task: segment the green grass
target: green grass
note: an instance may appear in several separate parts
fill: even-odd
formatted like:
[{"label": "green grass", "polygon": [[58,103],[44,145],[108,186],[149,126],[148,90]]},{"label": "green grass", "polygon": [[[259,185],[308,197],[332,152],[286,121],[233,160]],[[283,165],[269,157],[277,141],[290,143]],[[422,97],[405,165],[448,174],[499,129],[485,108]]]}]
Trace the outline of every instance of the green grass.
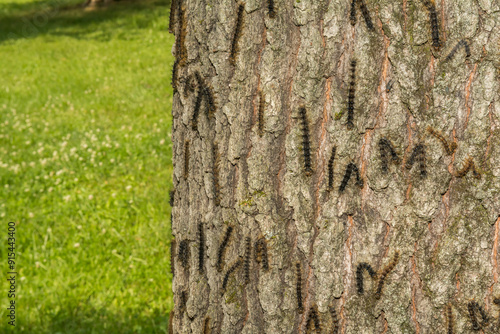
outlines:
[{"label": "green grass", "polygon": [[7,221],[16,221],[17,317],[15,330],[7,324],[7,278],[0,278],[0,333],[167,333],[168,312],[172,309],[171,278],[169,271],[170,210],[168,200],[172,172],[170,135],[172,91],[170,86],[171,50],[174,37],[167,33],[169,0],[140,3],[127,2],[93,11],[86,11],[74,6],[82,0],[7,0],[0,4],[0,182],[0,266],[3,277],[7,271]]}]

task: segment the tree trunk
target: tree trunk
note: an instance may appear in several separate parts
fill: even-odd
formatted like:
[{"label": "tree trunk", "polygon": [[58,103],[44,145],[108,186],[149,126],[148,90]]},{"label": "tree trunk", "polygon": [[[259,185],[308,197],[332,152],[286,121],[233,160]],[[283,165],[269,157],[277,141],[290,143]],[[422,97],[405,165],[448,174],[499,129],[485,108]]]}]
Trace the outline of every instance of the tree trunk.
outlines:
[{"label": "tree trunk", "polygon": [[[350,0],[331,0],[247,0],[241,11],[234,0],[174,0],[171,27],[176,34],[173,111],[173,149],[175,197],[172,224],[176,247],[172,259],[175,312],[171,321],[173,333],[348,333],[466,333],[477,327],[484,333],[498,333],[500,305],[493,303],[500,295],[499,273],[500,197],[500,126],[499,86],[500,6],[495,0],[415,1],[357,0],[352,18]],[[446,57],[462,38],[451,58]],[[265,270],[266,245],[269,269]],[[487,322],[480,312],[489,314]]]}]

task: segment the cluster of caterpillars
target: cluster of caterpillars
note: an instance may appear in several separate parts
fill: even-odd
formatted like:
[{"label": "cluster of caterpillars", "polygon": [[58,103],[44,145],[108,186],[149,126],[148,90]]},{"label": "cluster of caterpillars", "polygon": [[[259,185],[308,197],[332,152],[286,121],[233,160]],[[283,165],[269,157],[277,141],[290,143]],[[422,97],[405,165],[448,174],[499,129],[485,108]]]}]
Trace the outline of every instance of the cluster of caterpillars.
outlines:
[{"label": "cluster of caterpillars", "polygon": [[351,1],[350,12],[350,17],[351,25],[355,25],[357,21],[356,8],[356,1],[358,4],[365,22],[368,29],[373,31],[374,30],[374,26],[369,12],[364,0],[353,0]]},{"label": "cluster of caterpillars", "polygon": [[[486,330],[490,329],[490,325],[495,328],[496,331],[500,330],[500,315],[498,319],[499,323],[495,325],[495,324],[491,322],[491,318],[483,307],[479,303],[474,300],[472,300],[467,303],[467,315],[471,325],[471,329],[475,331]],[[448,334],[455,334],[455,322],[453,314],[452,304],[448,303],[446,306],[446,328]],[[492,302],[500,307],[500,299],[496,297]]]},{"label": "cluster of caterpillars", "polygon": [[375,295],[375,299],[380,299],[382,294],[385,283],[387,277],[394,268],[398,262],[400,257],[399,251],[396,251],[392,259],[387,266],[384,267],[378,275],[372,266],[365,262],[362,262],[357,265],[356,274],[357,293],[361,295],[364,294],[365,289],[364,286],[364,279],[363,274],[366,270],[370,276],[373,280],[377,280]]}]

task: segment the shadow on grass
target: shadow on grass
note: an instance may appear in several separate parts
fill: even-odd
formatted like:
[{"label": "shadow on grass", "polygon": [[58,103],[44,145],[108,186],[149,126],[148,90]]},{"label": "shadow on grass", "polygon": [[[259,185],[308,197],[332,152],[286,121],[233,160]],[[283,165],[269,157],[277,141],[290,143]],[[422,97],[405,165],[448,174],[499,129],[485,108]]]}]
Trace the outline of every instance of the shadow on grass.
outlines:
[{"label": "shadow on grass", "polygon": [[[9,3],[0,5],[0,43],[11,40],[35,38],[40,35],[64,35],[76,38],[87,38],[91,35],[93,39],[107,40],[116,35],[113,30],[124,30],[115,28],[135,29],[151,27],[152,21],[149,15],[136,15],[146,11],[151,11],[159,7],[164,8],[161,15],[168,21],[168,9],[170,5],[170,0],[123,0],[104,7],[100,7],[93,9],[86,9],[82,7],[83,0],[49,0],[26,3]],[[117,37],[127,38],[126,34]]]}]

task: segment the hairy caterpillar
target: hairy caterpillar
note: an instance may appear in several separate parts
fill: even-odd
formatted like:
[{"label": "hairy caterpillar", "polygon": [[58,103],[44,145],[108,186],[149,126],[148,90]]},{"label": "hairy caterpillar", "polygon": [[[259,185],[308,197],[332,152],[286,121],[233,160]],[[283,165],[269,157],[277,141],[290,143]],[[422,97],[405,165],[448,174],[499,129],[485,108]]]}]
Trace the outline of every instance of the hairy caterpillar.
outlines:
[{"label": "hairy caterpillar", "polygon": [[171,189],[169,193],[169,203],[172,208],[173,208],[175,202],[174,201],[175,193],[175,189]]},{"label": "hairy caterpillar", "polygon": [[188,177],[189,173],[189,163],[190,151],[189,153],[190,148],[190,144],[189,140],[186,140],[184,146],[184,172],[183,176],[185,181]]},{"label": "hairy caterpillar", "polygon": [[255,259],[257,263],[261,263],[262,261],[262,266],[265,271],[269,270],[268,256],[267,243],[266,241],[263,237],[258,239],[255,243],[254,250]]},{"label": "hairy caterpillar", "polygon": [[435,49],[439,50],[439,49],[441,45],[439,34],[439,30],[438,17],[436,9],[433,0],[423,0],[423,2],[429,12],[429,17],[432,33],[432,44]]},{"label": "hairy caterpillar", "polygon": [[204,268],[205,248],[205,239],[204,235],[203,224],[200,222],[198,225],[199,246],[198,251],[198,270],[201,274],[202,273],[204,272]]},{"label": "hairy caterpillar", "polygon": [[172,0],[171,3],[170,11],[169,16],[169,27],[168,29],[170,33],[174,33],[174,28],[176,19],[178,2],[180,0]]},{"label": "hairy caterpillar", "polygon": [[268,9],[269,17],[271,18],[275,18],[276,14],[274,0],[268,0]]},{"label": "hairy caterpillar", "polygon": [[328,187],[329,191],[333,189],[334,175],[334,161],[336,153],[336,146],[333,146],[331,156],[328,162]]},{"label": "hairy caterpillar", "polygon": [[181,293],[180,297],[179,308],[179,317],[182,317],[183,314],[186,309],[188,297],[188,295],[184,289]]},{"label": "hairy caterpillar", "polygon": [[399,260],[399,255],[400,257],[399,251],[396,251],[393,258],[389,264],[384,268],[379,277],[377,289],[375,295],[376,299],[380,299],[385,282],[385,279],[394,268]]},{"label": "hairy caterpillar", "polygon": [[220,204],[220,194],[219,173],[219,168],[220,156],[218,151],[218,147],[216,143],[215,142],[212,148],[213,160],[213,168],[212,166],[213,177],[214,197],[215,205],[219,206]]},{"label": "hairy caterpillar", "polygon": [[187,31],[187,25],[186,10],[183,5],[179,10],[178,18],[179,20],[180,32],[176,42],[177,58],[179,61],[179,66],[184,67],[187,61],[187,51],[185,43]]},{"label": "hairy caterpillar", "polygon": [[414,148],[412,153],[406,164],[406,169],[411,169],[416,160],[417,162],[418,160],[421,177],[425,177],[427,175],[425,163],[425,147],[423,144],[419,144],[414,147]]},{"label": "hairy caterpillar", "polygon": [[176,310],[172,309],[169,315],[169,323],[168,328],[169,334],[173,334],[173,320],[175,316],[175,311]]},{"label": "hairy caterpillar", "polygon": [[[489,317],[485,311],[478,303],[474,301],[470,301],[468,304],[468,309],[469,317],[472,323],[473,329],[477,331],[478,330],[487,325],[489,321]],[[476,310],[480,314],[482,319],[481,324],[479,323],[476,314]]]},{"label": "hairy caterpillar", "polygon": [[201,105],[203,98],[203,93],[201,89],[199,89],[196,98],[193,112],[192,121],[192,129],[196,131],[198,127],[198,121]]},{"label": "hairy caterpillar", "polygon": [[312,324],[314,324],[315,331],[318,333],[321,333],[321,325],[318,314],[317,305],[312,305],[314,306],[310,307],[308,317],[306,323],[306,333],[311,333],[312,331]]},{"label": "hairy caterpillar", "polygon": [[356,66],[357,62],[354,58],[351,62],[350,81],[349,83],[348,94],[347,122],[346,125],[349,130],[353,129],[354,127],[353,119],[354,115],[355,95],[356,73]]},{"label": "hairy caterpillar", "polygon": [[374,29],[373,23],[368,10],[364,1],[365,0],[358,0],[360,8],[362,14],[368,29],[373,31]]},{"label": "hairy caterpillar", "polygon": [[350,21],[352,26],[354,26],[355,25],[357,21],[356,10],[356,0],[351,0],[350,15]]},{"label": "hairy caterpillar", "polygon": [[463,46],[466,54],[466,59],[469,59],[471,55],[469,43],[465,40],[463,39],[461,40],[460,40],[450,52],[447,56],[445,60],[447,61],[451,60],[457,51]]},{"label": "hairy caterpillar", "polygon": [[258,133],[262,138],[264,126],[264,115],[265,103],[265,99],[263,94],[260,90],[259,95],[259,100],[258,119]]},{"label": "hairy caterpillar", "polygon": [[431,135],[439,140],[442,144],[443,148],[444,148],[447,155],[449,155],[453,154],[457,147],[457,143],[453,142],[449,144],[445,137],[440,133],[433,128],[429,126],[428,125],[427,130]]},{"label": "hairy caterpillar", "polygon": [[303,147],[303,153],[305,173],[309,177],[312,173],[311,151],[309,127],[307,119],[306,110],[304,106],[299,107],[299,111],[301,122],[301,126],[303,142],[302,141]]},{"label": "hairy caterpillar", "polygon": [[469,156],[465,161],[462,168],[456,171],[455,176],[460,178],[465,176],[469,171],[470,169],[471,171],[472,169],[473,175],[476,179],[480,179],[481,177],[480,173],[478,171],[475,166],[475,164],[472,157]]},{"label": "hairy caterpillar", "polygon": [[207,316],[204,321],[203,332],[203,334],[209,334],[211,333],[210,328],[210,317]]},{"label": "hairy caterpillar", "polygon": [[217,260],[217,264],[216,266],[219,273],[222,269],[222,264],[226,249],[232,233],[233,229],[234,228],[230,225],[226,228],[226,232],[218,250]]},{"label": "hairy caterpillar", "polygon": [[207,85],[205,85],[202,89],[203,95],[206,99],[207,106],[206,111],[207,115],[210,117],[215,113],[216,109],[216,104],[215,99],[213,95],[211,86]]},{"label": "hairy caterpillar", "polygon": [[244,264],[244,272],[245,284],[248,284],[250,280],[250,265],[251,245],[251,239],[250,237],[246,237],[245,241],[245,245]]},{"label": "hairy caterpillar", "polygon": [[175,275],[175,257],[176,241],[174,237],[171,241],[170,248],[170,267],[172,275],[172,280],[174,279]]},{"label": "hairy caterpillar", "polygon": [[186,238],[179,243],[178,256],[179,259],[183,268],[187,268],[189,264],[190,251],[189,248],[189,242]]},{"label": "hairy caterpillar", "polygon": [[[185,81],[183,96],[186,98],[192,93],[193,93],[198,85],[195,81],[195,75],[191,74],[192,75],[189,75]],[[198,78],[200,78],[198,72],[196,76]]]},{"label": "hairy caterpillar", "polygon": [[385,138],[381,138],[378,143],[381,160],[381,168],[384,174],[388,172],[388,158],[387,153],[391,154],[391,158],[394,163],[399,163],[399,158],[392,144],[389,140]]},{"label": "hairy caterpillar", "polygon": [[224,294],[226,290],[227,284],[229,280],[230,275],[241,265],[241,259],[238,259],[227,271],[225,274],[223,281],[222,290],[222,294]]},{"label": "hairy caterpillar", "polygon": [[448,304],[446,308],[447,324],[447,333],[450,334],[454,334],[454,321],[451,304]]},{"label": "hairy caterpillar", "polygon": [[174,93],[177,92],[177,85],[178,69],[179,61],[177,58],[174,62],[172,69],[172,73],[171,82],[172,88]]},{"label": "hairy caterpillar", "polygon": [[373,279],[376,277],[376,273],[373,269],[368,263],[362,262],[358,264],[356,272],[357,289],[359,294],[364,294],[363,273],[365,269]]},{"label": "hairy caterpillar", "polygon": [[236,25],[235,29],[231,46],[230,58],[229,58],[232,65],[234,65],[235,64],[237,55],[239,51],[239,47],[238,43],[241,36],[242,31],[244,22],[244,16],[243,18],[244,10],[244,5],[240,4],[238,8],[238,12],[237,16]]},{"label": "hairy caterpillar", "polygon": [[339,322],[338,318],[337,313],[334,306],[332,304],[329,308],[332,320],[332,334],[338,334],[339,330],[339,327],[338,322]]},{"label": "hairy caterpillar", "polygon": [[298,311],[301,315],[303,313],[304,309],[302,297],[302,275],[301,266],[300,262],[296,262],[296,285],[297,305]]},{"label": "hairy caterpillar", "polygon": [[353,172],[356,174],[356,180],[357,178],[356,184],[361,188],[363,187],[364,183],[362,179],[360,178],[359,171],[357,167],[354,163],[350,162],[347,166],[343,179],[340,186],[339,187],[339,192],[342,193],[345,189],[350,179]]}]

